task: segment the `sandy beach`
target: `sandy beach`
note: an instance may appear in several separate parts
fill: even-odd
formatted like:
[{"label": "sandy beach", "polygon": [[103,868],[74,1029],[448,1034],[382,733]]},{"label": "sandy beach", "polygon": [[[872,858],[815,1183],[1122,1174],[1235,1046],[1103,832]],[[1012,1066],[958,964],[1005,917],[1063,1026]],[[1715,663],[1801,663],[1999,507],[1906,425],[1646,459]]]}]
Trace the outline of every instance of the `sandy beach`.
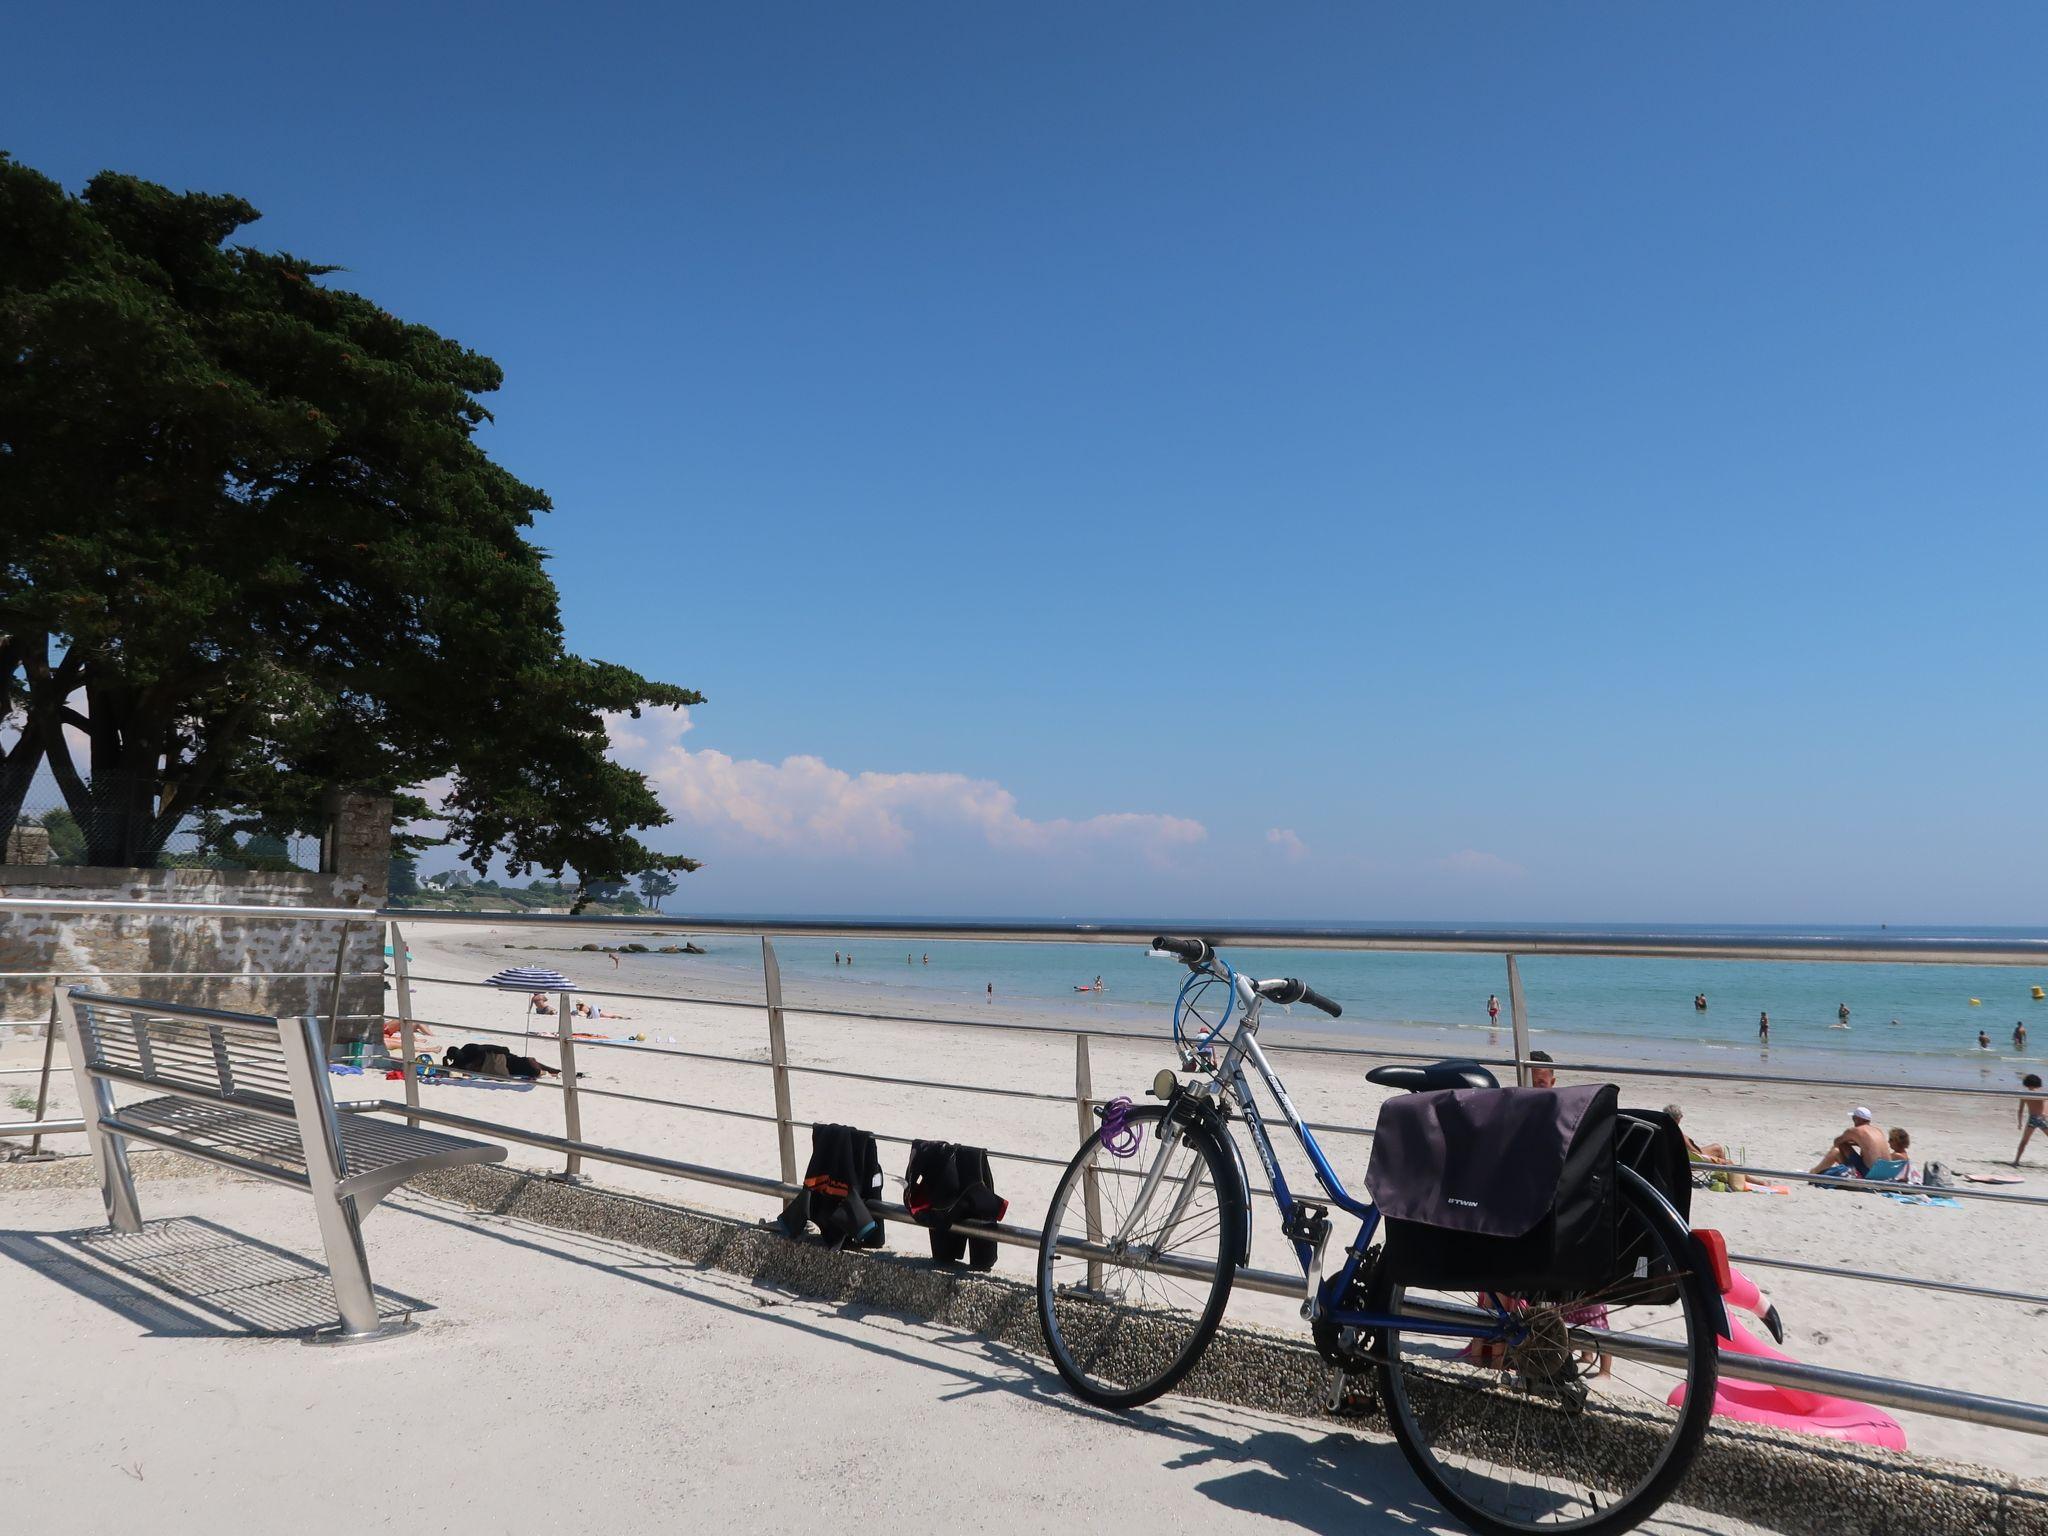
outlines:
[{"label": "sandy beach", "polygon": [[[414,926],[407,935],[413,958],[413,1011],[433,1032],[419,1043],[438,1052],[476,1028],[538,1027],[532,1054],[554,1062],[553,1019],[523,1020],[523,997],[464,985],[507,965],[554,965],[596,986],[693,994],[689,1002],[587,996],[624,1018],[577,1024],[599,1035],[647,1034],[646,1047],[578,1043],[586,1140],[772,1176],[778,1168],[773,1124],[603,1095],[662,1097],[755,1116],[773,1113],[770,1077],[760,1068],[657,1053],[665,1048],[767,1061],[769,1043],[757,977],[709,965],[697,976],[675,957],[603,956],[533,945],[531,931]],[[945,1138],[989,1146],[1012,1222],[1036,1226],[1058,1170],[1015,1153],[1065,1163],[1077,1142],[1073,1019],[996,1002],[975,1015],[987,1023],[1058,1025],[1041,1034],[912,1021],[835,1017],[805,1009],[875,1010],[874,990],[793,987],[787,1030],[791,1065],[1061,1095],[1061,1103],[796,1073],[791,1090],[798,1120],[851,1122],[884,1136]],[[2037,1402],[2048,1379],[2048,1308],[1768,1269],[1754,1274],[1787,1321],[1787,1350],[1802,1361]],[[1736,1252],[2037,1292],[2048,1208],[1930,1207],[1798,1186],[1790,1195],[1695,1193],[1694,1224],[1721,1229]],[[1623,1103],[1684,1105],[1688,1130],[1767,1167],[1809,1167],[1865,1096],[1831,1089],[1624,1078]],[[1904,1094],[1870,1103],[1880,1124],[1910,1127],[1916,1155],[1970,1173],[2008,1172],[2016,1136],[2011,1102]],[[1275,1061],[1301,1111],[1314,1121],[1371,1126],[1382,1098],[1356,1059],[1285,1051]],[[1090,1039],[1096,1093],[1136,1095],[1173,1056],[1158,1013],[1107,1011],[1098,1022],[1109,1029],[1145,1022],[1157,1040]],[[558,1087],[427,1086],[423,1104],[560,1135],[563,1108]],[[2035,1438],[1907,1414],[1908,1441],[1914,1450],[2029,1472],[2040,1464]],[[757,1219],[774,1213],[764,1199],[592,1162],[585,1169],[597,1182]],[[1268,1203],[1255,1209],[1254,1265],[1291,1270]],[[1297,1326],[1286,1302],[1238,1291],[1232,1316],[1285,1329]],[[1361,1186],[1368,1142],[1355,1136],[1325,1135],[1326,1150],[1354,1190]],[[398,1095],[399,1085],[370,1075],[335,1080],[343,1096]],[[2048,1190],[2048,1146],[2034,1146],[2021,1191]],[[33,1064],[41,1044],[20,1038],[0,1047],[0,1067]],[[1269,1019],[1266,1043],[1331,1042]],[[515,1145],[512,1165],[558,1169],[558,1158]],[[1281,1148],[1290,1180],[1308,1183],[1306,1161],[1292,1145]],[[50,1113],[74,1112],[68,1074],[58,1077]],[[922,1251],[924,1233],[892,1229],[893,1248]],[[885,1140],[883,1166],[900,1173],[908,1149]],[[1027,1254],[1005,1247],[1001,1268],[1027,1274]],[[1380,1042],[1398,1052],[1432,1048],[1412,1036]],[[8,1092],[33,1086],[33,1078],[5,1077]]]}]

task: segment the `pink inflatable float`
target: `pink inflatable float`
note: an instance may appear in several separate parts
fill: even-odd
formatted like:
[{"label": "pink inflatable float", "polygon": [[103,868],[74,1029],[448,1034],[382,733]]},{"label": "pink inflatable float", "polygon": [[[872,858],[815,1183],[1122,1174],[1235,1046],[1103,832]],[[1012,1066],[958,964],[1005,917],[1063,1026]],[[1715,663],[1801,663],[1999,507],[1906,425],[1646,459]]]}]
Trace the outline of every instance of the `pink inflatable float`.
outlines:
[{"label": "pink inflatable float", "polygon": [[[1723,1377],[1716,1388],[1714,1412],[1717,1416],[1904,1451],[1907,1445],[1904,1431],[1897,1421],[1876,1407],[1813,1392]],[[1730,1315],[1730,1336],[1719,1341],[1722,1352],[1790,1362],[1794,1358],[1756,1338],[1745,1325]],[[1763,1320],[1775,1317],[1752,1281],[1739,1271],[1731,1270],[1726,1302]],[[1668,1401],[1675,1406],[1684,1401],[1683,1385],[1672,1392]]]}]

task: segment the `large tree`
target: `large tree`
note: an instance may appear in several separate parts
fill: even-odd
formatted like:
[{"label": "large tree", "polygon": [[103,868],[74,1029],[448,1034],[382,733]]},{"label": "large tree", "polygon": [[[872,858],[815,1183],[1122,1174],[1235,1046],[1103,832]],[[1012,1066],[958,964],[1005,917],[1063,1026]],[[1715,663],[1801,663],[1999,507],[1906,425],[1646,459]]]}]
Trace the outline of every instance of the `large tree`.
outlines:
[{"label": "large tree", "polygon": [[313,826],[335,789],[398,793],[402,817],[428,810],[408,788],[444,780],[437,817],[467,860],[609,880],[693,863],[649,850],[634,834],[669,820],[642,776],[607,760],[603,714],[700,702],[698,693],[566,650],[556,591],[527,532],[549,499],[490,460],[476,439],[502,375],[495,362],[323,280],[335,269],[229,242],[259,215],[239,197],[173,192],[126,175],[100,174],[78,197],[0,152],[0,725],[0,829],[12,824],[39,765],[47,763],[85,835],[91,863],[151,863],[182,818],[207,809],[239,816],[230,831]]}]

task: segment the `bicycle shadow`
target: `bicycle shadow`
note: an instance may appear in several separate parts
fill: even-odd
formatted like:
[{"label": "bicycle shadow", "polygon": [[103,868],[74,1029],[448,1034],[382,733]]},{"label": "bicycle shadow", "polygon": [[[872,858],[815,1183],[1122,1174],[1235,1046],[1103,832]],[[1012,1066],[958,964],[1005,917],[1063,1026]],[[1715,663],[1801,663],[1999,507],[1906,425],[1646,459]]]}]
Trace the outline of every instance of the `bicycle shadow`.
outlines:
[{"label": "bicycle shadow", "polygon": [[[1324,1429],[1269,1412],[1172,1396],[1130,1413],[1114,1413],[1075,1399],[1049,1362],[1001,1339],[925,1320],[862,1300],[835,1301],[809,1296],[720,1271],[711,1257],[678,1260],[614,1238],[539,1224],[426,1196],[409,1195],[391,1208],[413,1219],[455,1228],[668,1293],[681,1301],[810,1335],[943,1377],[938,1399],[949,1402],[996,1393],[1040,1410],[1092,1422],[1106,1432],[1138,1434],[1159,1443],[1157,1467],[1167,1474],[1197,1477],[1193,1489],[1225,1509],[1285,1522],[1317,1536],[1464,1536],[1464,1530],[1423,1492],[1401,1451],[1373,1419],[1356,1429]],[[1644,1529],[1673,1534],[1698,1528],[1667,1511]]]}]

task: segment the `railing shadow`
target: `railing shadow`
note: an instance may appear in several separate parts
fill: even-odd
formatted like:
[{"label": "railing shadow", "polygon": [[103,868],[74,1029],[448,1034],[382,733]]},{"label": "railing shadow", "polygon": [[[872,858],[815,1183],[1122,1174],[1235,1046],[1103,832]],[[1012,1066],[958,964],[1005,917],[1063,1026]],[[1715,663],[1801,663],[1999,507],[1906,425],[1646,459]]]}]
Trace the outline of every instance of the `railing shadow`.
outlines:
[{"label": "railing shadow", "polygon": [[[1063,1416],[1095,1421],[1104,1433],[1141,1433],[1160,1442],[1163,1471],[1207,1475],[1197,1490],[1226,1508],[1265,1516],[1322,1536],[1408,1535],[1457,1529],[1419,1489],[1404,1458],[1391,1440],[1338,1431],[1319,1434],[1268,1413],[1176,1397],[1126,1415],[1098,1409],[1069,1395],[1049,1363],[988,1335],[930,1324],[883,1306],[806,1297],[720,1272],[714,1255],[683,1260],[579,1231],[530,1223],[503,1211],[483,1211],[415,1193],[393,1204],[394,1211],[618,1277],[733,1316],[800,1332],[937,1375],[953,1383],[944,1401],[996,1393]],[[860,1326],[866,1337],[850,1337],[826,1321]],[[682,1283],[686,1277],[724,1289],[727,1296]]]},{"label": "railing shadow", "polygon": [[[180,1217],[147,1222],[137,1234],[122,1234],[103,1227],[63,1233],[0,1231],[0,1253],[141,1327],[152,1337],[301,1337],[336,1324],[339,1310],[326,1268],[301,1255],[202,1218]],[[432,1309],[429,1303],[377,1286],[379,1314],[393,1319]]]}]

